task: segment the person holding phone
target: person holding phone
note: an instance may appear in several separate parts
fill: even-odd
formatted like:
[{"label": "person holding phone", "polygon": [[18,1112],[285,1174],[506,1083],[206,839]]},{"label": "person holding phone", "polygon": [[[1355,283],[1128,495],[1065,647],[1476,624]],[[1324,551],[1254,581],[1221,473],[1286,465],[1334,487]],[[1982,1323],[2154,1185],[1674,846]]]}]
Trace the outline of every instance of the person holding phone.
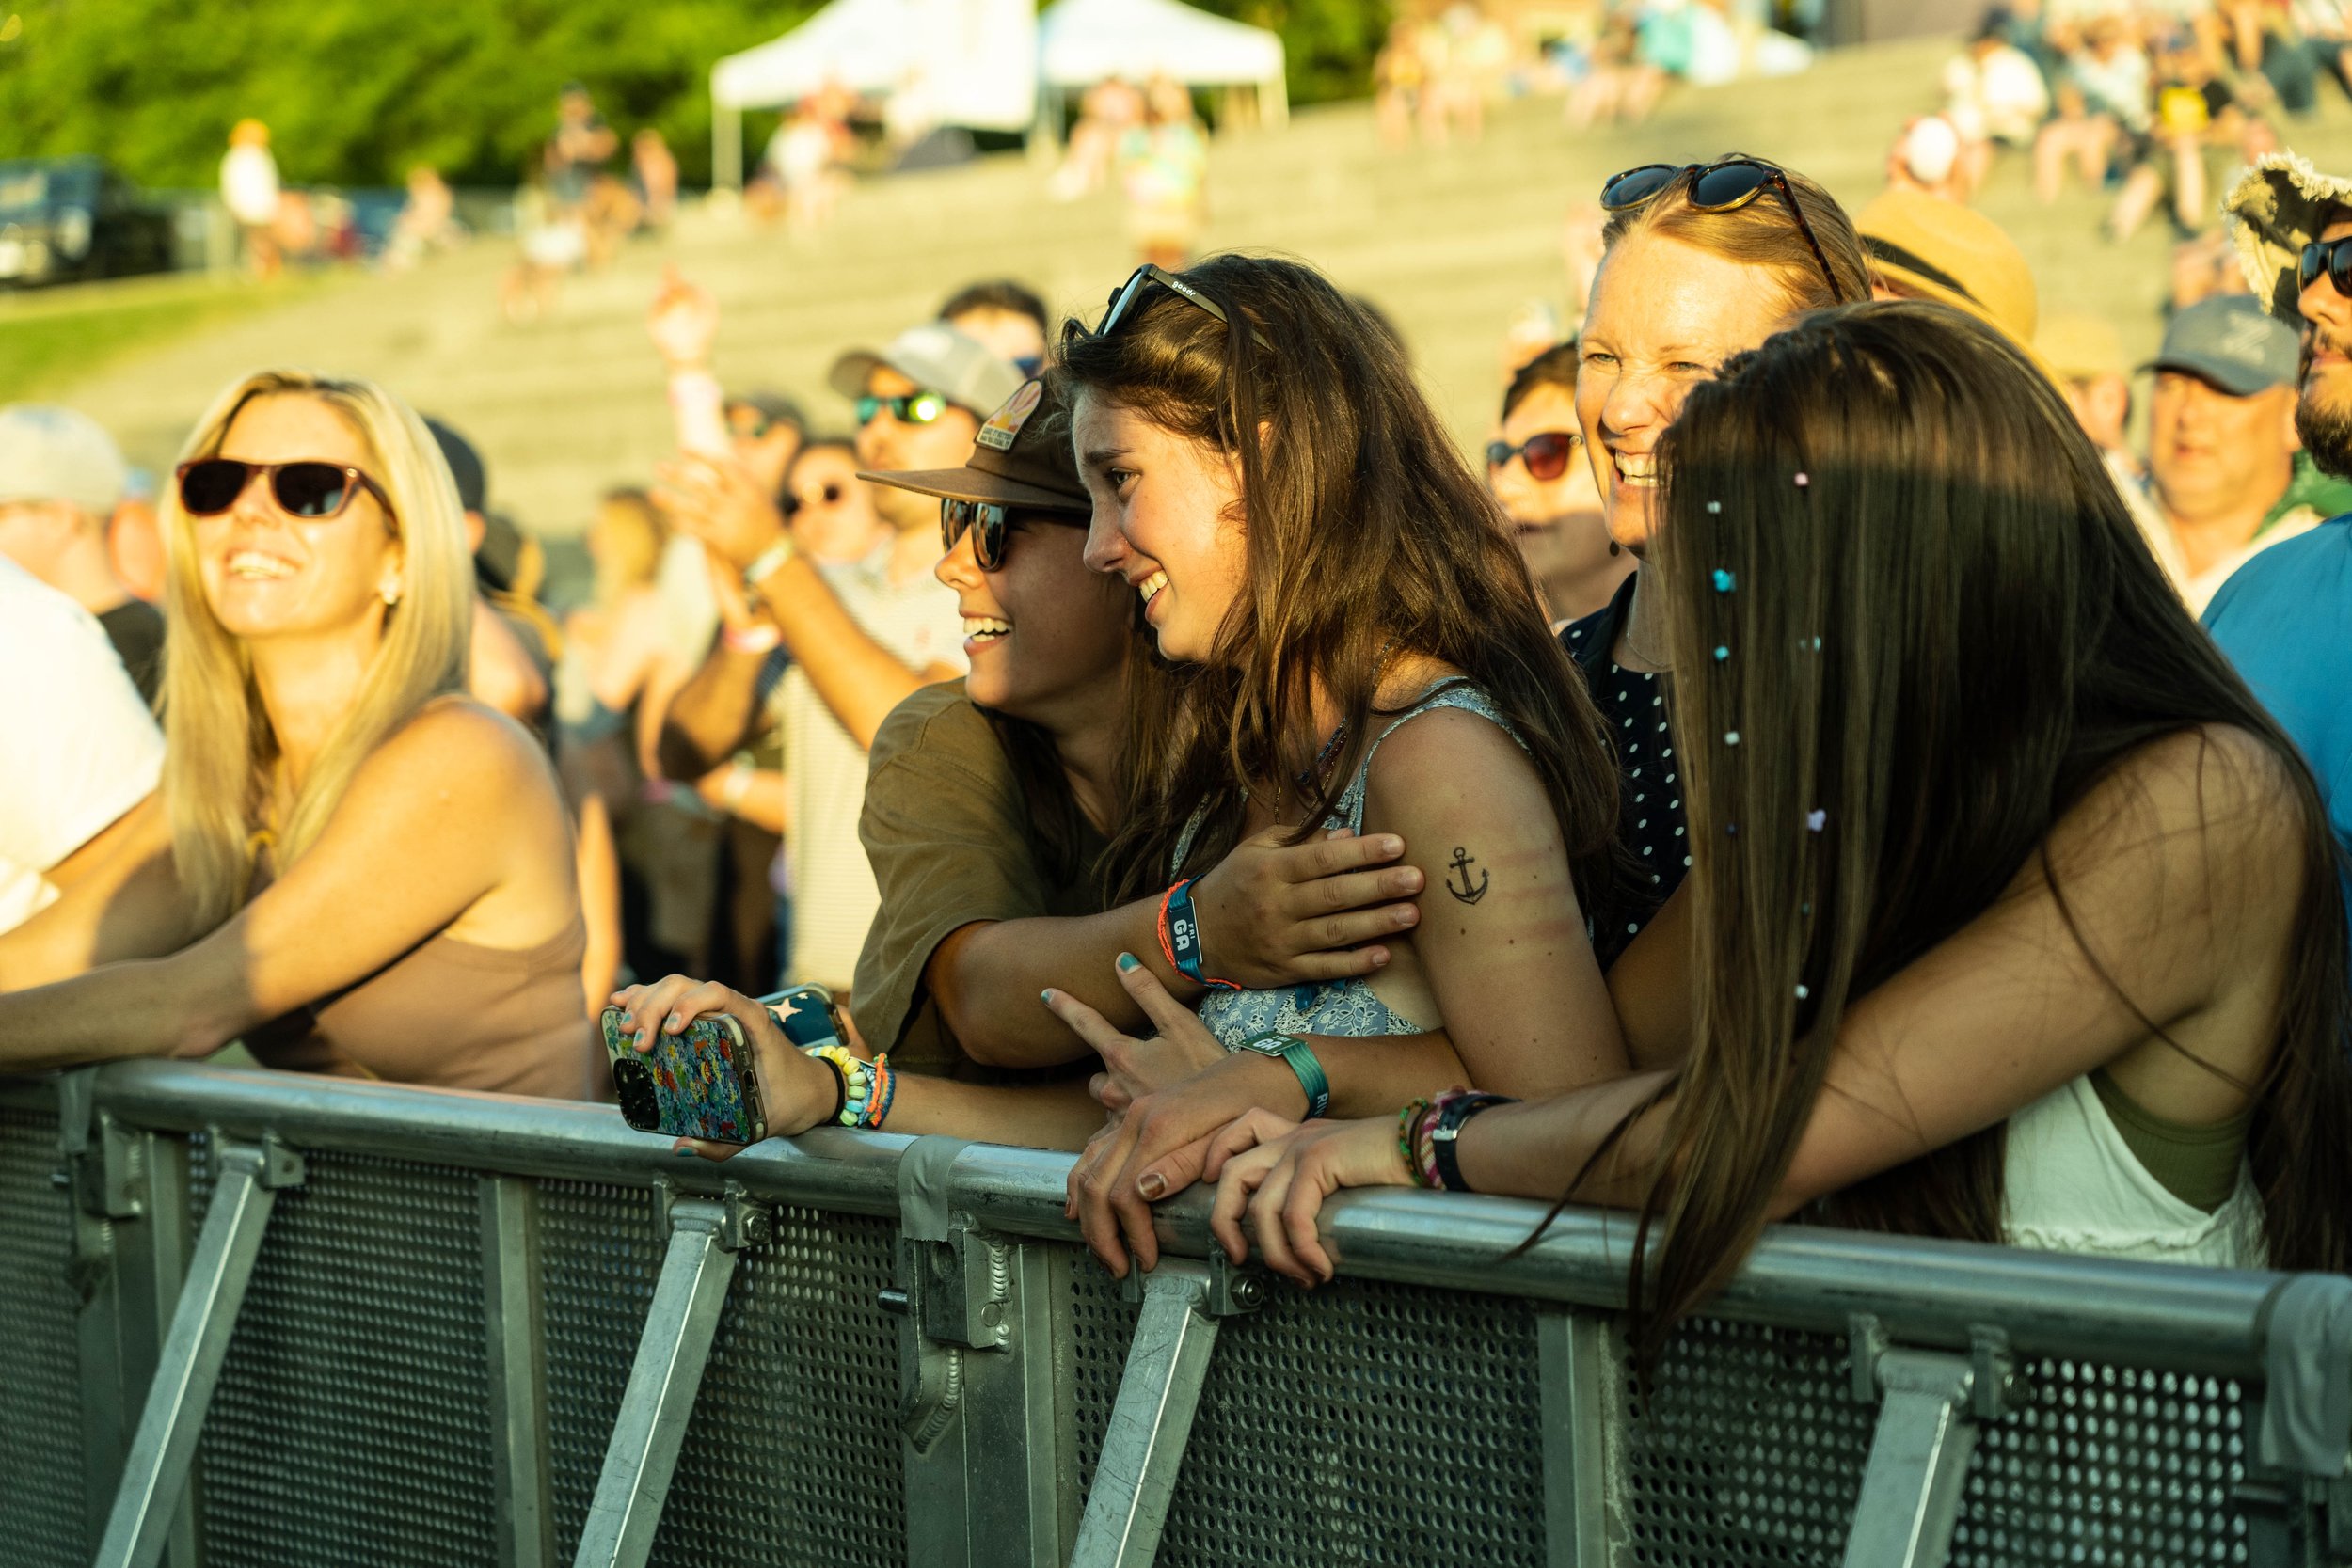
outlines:
[{"label": "person holding phone", "polygon": [[[860,831],[882,897],[859,962],[851,1009],[857,1035],[899,1071],[888,1127],[1077,1148],[1104,1121],[1082,1079],[1096,1065],[1091,1049],[1039,1003],[1046,982],[1077,974],[1083,1000],[1135,1030],[1191,1017],[1163,988],[1143,988],[1140,952],[1156,956],[1157,897],[1107,907],[1099,863],[1134,794],[1133,723],[1160,678],[1124,586],[1089,569],[1082,555],[1092,504],[1073,455],[1066,392],[1054,381],[1028,383],[983,425],[964,468],[866,474],[873,482],[940,498],[946,553],[935,571],[960,600],[971,675],[915,692],[892,713],[878,734]],[[1295,847],[1262,834],[1202,877],[1197,902],[1204,941],[1219,968],[1271,987],[1373,973],[1391,956],[1386,940],[1411,923],[1420,872],[1385,865],[1403,850],[1394,838],[1317,840]],[[831,1069],[798,1058],[762,1007],[729,989],[676,976],[614,995],[642,1041],[714,1011],[735,1018],[758,1053],[771,1132],[798,1132],[836,1105]],[[1222,1056],[1222,1051],[1167,1051],[1155,1040],[1115,1045],[1104,1076],[1133,1086],[1168,1082]],[[1201,990],[1170,970],[1165,975],[1186,997]]]},{"label": "person holding phone", "polygon": [[220,397],[192,435],[164,510],[169,547],[162,784],[126,818],[122,843],[43,911],[0,939],[0,1071],[145,1055],[199,1056],[241,1037],[265,1065],[422,1084],[564,1097],[587,1096],[597,1049],[580,990],[584,939],[570,827],[552,769],[530,733],[465,694],[473,575],[453,480],[422,420],[373,383],[271,370],[242,378]]}]

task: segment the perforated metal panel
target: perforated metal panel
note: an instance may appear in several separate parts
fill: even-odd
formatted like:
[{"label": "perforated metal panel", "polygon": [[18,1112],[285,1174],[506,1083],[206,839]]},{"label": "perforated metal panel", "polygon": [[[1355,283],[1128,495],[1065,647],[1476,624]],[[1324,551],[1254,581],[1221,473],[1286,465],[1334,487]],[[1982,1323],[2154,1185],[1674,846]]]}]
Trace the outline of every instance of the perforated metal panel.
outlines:
[{"label": "perforated metal panel", "polygon": [[[439,1568],[493,1561],[491,1463],[476,1178],[465,1173],[356,1155],[310,1152],[307,1184],[279,1193],[200,1445],[201,1520],[207,1568],[346,1568],[355,1563]],[[192,1194],[200,1214],[212,1193],[210,1160],[192,1159]]]},{"label": "perforated metal panel", "polygon": [[1071,1302],[1068,1323],[1072,1361],[1073,1423],[1081,1496],[1090,1488],[1136,1324],[1138,1308],[1121,1298],[1120,1286],[1090,1256],[1078,1252],[1070,1262]]},{"label": "perforated metal panel", "polygon": [[1877,1408],[1852,1400],[1844,1338],[1702,1319],[1686,1323],[1660,1360],[1646,1414],[1634,1414],[1630,1363],[1623,1390],[1625,1413],[1617,1423],[1620,1518],[1629,1562],[1648,1568],[1741,1568],[1840,1562],[1874,1426]]},{"label": "perforated metal panel", "polygon": [[2230,1493],[2245,1473],[2242,1392],[2234,1382],[2132,1368],[2043,1359],[2021,1368],[2024,1396],[2003,1420],[1985,1432],[1972,1459],[1952,1559],[1954,1568],[2006,1568],[2006,1564],[2078,1563],[2121,1568],[2183,1568],[2249,1560],[2245,1519],[2229,1506]]},{"label": "perforated metal panel", "polygon": [[[894,1227],[885,1221],[791,1207],[779,1211],[775,1240],[740,1257],[664,1509],[652,1561],[701,1568],[717,1561],[747,1568],[899,1568],[906,1560],[896,1319],[882,1312],[876,1295],[894,1282]],[[654,1235],[650,1195],[643,1190],[549,1182],[541,1192],[541,1231],[556,1519],[562,1556],[571,1556],[595,1489],[663,1251]]]},{"label": "perforated metal panel", "polygon": [[1276,1283],[1262,1312],[1224,1321],[1157,1560],[1164,1565],[1222,1568],[1343,1562],[1407,1565],[1541,1563],[1544,1536],[1536,1344],[1532,1304],[1345,1279],[1307,1295]]},{"label": "perforated metal panel", "polygon": [[0,1556],[20,1568],[75,1568],[87,1561],[75,1295],[69,1282],[72,1219],[70,1197],[50,1180],[59,1165],[56,1119],[43,1113],[0,1108],[0,1323],[7,1326],[7,1367],[0,1374]]}]

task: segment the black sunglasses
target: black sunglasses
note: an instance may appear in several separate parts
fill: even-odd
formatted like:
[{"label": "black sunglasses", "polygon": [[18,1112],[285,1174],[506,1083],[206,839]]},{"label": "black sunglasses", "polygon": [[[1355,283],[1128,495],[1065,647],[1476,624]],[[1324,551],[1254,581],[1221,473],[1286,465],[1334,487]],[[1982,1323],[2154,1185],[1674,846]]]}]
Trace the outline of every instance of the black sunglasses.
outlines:
[{"label": "black sunglasses", "polygon": [[1500,439],[1489,442],[1485,450],[1489,472],[1504,467],[1516,457],[1523,457],[1530,477],[1542,483],[1559,479],[1566,470],[1570,459],[1581,437],[1570,432],[1549,431],[1535,434],[1517,446]]},{"label": "black sunglasses", "polygon": [[388,495],[376,482],[356,467],[314,460],[264,464],[215,457],[181,464],[176,470],[181,506],[190,516],[216,516],[233,507],[256,474],[268,476],[273,502],[288,515],[307,520],[328,520],[342,514],[356,491],[363,489],[375,498],[389,518],[395,515]]},{"label": "black sunglasses", "polygon": [[[951,553],[968,531],[972,535],[975,562],[984,571],[1001,570],[1007,560],[1009,538],[1013,527],[1012,509],[1002,504],[948,499],[941,502],[942,554]],[[1066,515],[1045,511],[1030,510],[1022,515],[1028,519],[1085,528],[1089,519],[1080,515]]]},{"label": "black sunglasses", "polygon": [[1638,207],[1658,196],[1684,175],[1691,175],[1685,195],[1692,207],[1708,213],[1734,212],[1754,202],[1767,188],[1776,190],[1811,251],[1835,300],[1844,301],[1844,293],[1784,172],[1776,166],[1750,157],[1735,156],[1706,165],[1646,165],[1625,170],[1607,181],[1599,197],[1602,207],[1611,214]]},{"label": "black sunglasses", "polygon": [[2315,241],[2301,246],[2298,266],[2298,289],[2309,289],[2324,273],[2341,296],[2352,297],[2352,236],[2331,241]]},{"label": "black sunglasses", "polygon": [[[1230,326],[1231,323],[1227,310],[1202,292],[1157,265],[1147,264],[1136,270],[1123,284],[1111,294],[1106,309],[1092,336],[1104,338],[1115,333],[1152,287],[1163,288]],[[1272,347],[1253,325],[1251,335],[1263,347]]]}]

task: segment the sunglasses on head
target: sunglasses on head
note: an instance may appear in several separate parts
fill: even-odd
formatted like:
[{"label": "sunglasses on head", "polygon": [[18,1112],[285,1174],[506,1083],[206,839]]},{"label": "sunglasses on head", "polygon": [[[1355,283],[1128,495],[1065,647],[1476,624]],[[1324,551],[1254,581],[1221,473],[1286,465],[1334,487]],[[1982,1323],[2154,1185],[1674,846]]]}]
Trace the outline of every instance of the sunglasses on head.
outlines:
[{"label": "sunglasses on head", "polygon": [[[1094,330],[1093,337],[1109,337],[1131,316],[1154,286],[1168,291],[1230,326],[1230,318],[1226,309],[1201,291],[1157,265],[1147,264],[1136,270],[1120,287],[1112,292],[1106,310]],[[1251,335],[1263,346],[1268,346],[1263,335],[1252,326]]]},{"label": "sunglasses on head", "polygon": [[2341,296],[2352,297],[2352,236],[2332,241],[2308,243],[2301,248],[2298,264],[2298,289],[2308,289],[2324,274]]},{"label": "sunglasses on head", "polygon": [[946,398],[934,392],[925,391],[908,395],[887,398],[870,394],[860,396],[855,404],[858,424],[862,426],[870,422],[886,408],[900,424],[927,425],[939,420],[950,405]]},{"label": "sunglasses on head", "polygon": [[1845,295],[1784,172],[1776,166],[1748,157],[1735,156],[1706,165],[1645,165],[1623,171],[1607,181],[1599,197],[1602,207],[1613,214],[1645,205],[1684,176],[1691,176],[1684,194],[1693,209],[1710,213],[1726,213],[1746,207],[1770,188],[1777,192],[1812,253],[1834,298],[1842,301]]},{"label": "sunglasses on head", "polygon": [[1542,483],[1559,479],[1566,471],[1569,461],[1581,438],[1575,432],[1547,431],[1531,436],[1525,442],[1516,445],[1499,439],[1487,443],[1486,454],[1489,472],[1502,469],[1515,458],[1523,458],[1530,477]]},{"label": "sunglasses on head", "polygon": [[356,467],[314,460],[262,464],[216,457],[181,464],[176,471],[181,505],[190,516],[216,516],[233,507],[256,474],[266,475],[273,502],[288,515],[309,521],[335,518],[345,510],[355,493],[363,489],[375,498],[389,518],[394,512],[388,495],[376,482]]},{"label": "sunglasses on head", "polygon": [[[941,502],[942,554],[951,553],[968,531],[972,535],[975,562],[984,571],[996,571],[1005,564],[1012,524],[1012,509],[1002,504],[948,499]],[[1078,515],[1065,516],[1048,512],[1031,511],[1025,516],[1084,528],[1088,519]]]}]

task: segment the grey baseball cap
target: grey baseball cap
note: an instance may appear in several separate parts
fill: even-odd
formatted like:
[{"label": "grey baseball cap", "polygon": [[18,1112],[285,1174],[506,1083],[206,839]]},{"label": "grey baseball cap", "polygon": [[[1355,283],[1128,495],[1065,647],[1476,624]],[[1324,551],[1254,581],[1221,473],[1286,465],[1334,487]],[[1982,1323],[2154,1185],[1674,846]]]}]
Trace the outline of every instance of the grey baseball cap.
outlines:
[{"label": "grey baseball cap", "polygon": [[2297,380],[2299,339],[2296,329],[2267,313],[2251,295],[2221,295],[2202,301],[2176,314],[2167,330],[2156,358],[2142,369],[2183,372],[2201,377],[2233,396],[2245,397]]},{"label": "grey baseball cap", "polygon": [[0,407],[0,501],[66,501],[101,519],[109,515],[120,500],[128,481],[128,469],[113,438],[93,419],[63,406],[19,404]]},{"label": "grey baseball cap", "polygon": [[832,368],[828,384],[842,396],[854,399],[864,394],[868,374],[877,366],[887,367],[925,389],[933,391],[983,419],[1012,397],[1025,380],[1020,371],[973,338],[943,323],[930,323],[903,331],[883,350],[858,349],[842,355]]}]

